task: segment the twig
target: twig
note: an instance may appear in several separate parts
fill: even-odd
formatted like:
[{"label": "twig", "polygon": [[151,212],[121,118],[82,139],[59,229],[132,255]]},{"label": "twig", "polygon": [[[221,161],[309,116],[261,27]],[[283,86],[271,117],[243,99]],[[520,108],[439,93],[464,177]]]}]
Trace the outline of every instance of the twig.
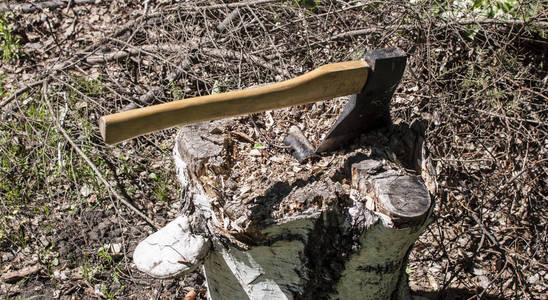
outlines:
[{"label": "twig", "polygon": [[[280,62],[281,62],[284,71],[286,69],[284,63],[282,56],[279,51],[278,46],[277,48],[271,35],[269,35],[267,30],[263,23],[254,11],[250,6],[247,6],[247,10],[252,14],[259,24],[263,31],[264,32],[277,55]],[[289,77],[289,75],[286,71],[285,73],[288,74],[283,76]]]},{"label": "twig", "polygon": [[[188,55],[175,70],[167,75],[160,85],[152,87],[149,91],[139,97],[138,100],[139,104],[143,105],[147,105],[153,102],[155,98],[163,93],[171,82],[178,80],[182,75],[188,69],[192,62],[190,54]],[[137,107],[137,103],[131,103],[122,108],[122,111],[133,109]],[[193,51],[197,47],[197,43],[190,43],[191,47],[189,50],[189,53]]]},{"label": "twig", "polygon": [[11,283],[12,283],[32,274],[39,272],[42,268],[40,265],[33,265],[35,266],[26,267],[19,270],[6,273],[1,276],[1,279],[6,282]]},{"label": "twig", "polygon": [[11,4],[9,6],[5,4],[0,4],[0,11],[7,11],[9,10],[22,13],[31,13],[39,10],[48,9],[52,9],[59,8],[72,5],[79,5],[100,3],[107,2],[111,2],[111,0],[98,0],[100,1],[92,0],[78,0],[68,1],[55,0],[51,1],[33,3]]},{"label": "twig", "polygon": [[388,30],[408,30],[413,29],[417,27],[416,25],[391,25],[387,26],[379,27],[374,27],[363,29],[349,31],[337,34],[329,38],[328,40],[334,40],[346,38],[361,35]]},{"label": "twig", "polygon": [[234,3],[226,4],[218,4],[206,6],[184,6],[178,7],[175,9],[180,10],[188,10],[192,11],[203,10],[210,10],[226,8],[238,8],[248,6],[264,4],[276,2],[279,2],[279,0],[256,0],[254,1],[243,1]]},{"label": "twig", "polygon": [[90,51],[95,47],[121,35],[127,31],[135,27],[138,22],[151,18],[150,14],[145,16],[141,16],[136,19],[130,21],[125,25],[112,34],[107,37],[102,38],[96,42],[88,46],[74,55],[73,58],[60,64],[53,66],[51,70],[48,71],[49,74],[51,71],[56,72],[68,69],[75,65],[82,60],[83,60],[92,55],[96,51]]},{"label": "twig", "polygon": [[476,214],[472,212],[471,214],[473,219],[479,225],[483,232],[489,239],[494,244],[493,247],[500,253],[510,262],[510,266],[511,266],[519,282],[521,287],[523,287],[523,284],[521,278],[522,277],[521,270],[519,269],[514,261],[510,255],[508,255],[508,248],[502,246],[502,245],[488,230],[484,225],[483,223]]},{"label": "twig", "polygon": [[47,80],[43,80],[43,85],[42,94],[45,101],[51,114],[55,124],[57,128],[74,149],[85,161],[95,173],[96,175],[114,197],[118,199],[120,202],[133,211],[150,225],[156,229],[160,229],[160,227],[123,197],[113,188],[103,176],[99,170],[95,165],[89,158],[72,139],[68,134],[63,128],[55,116],[53,109],[48,97],[47,92]]},{"label": "twig", "polygon": [[[490,24],[509,25],[532,25],[547,28],[548,26],[548,22],[538,21],[511,20],[500,20],[484,18],[480,18],[476,19],[463,19],[447,22],[440,22],[432,25],[433,28],[439,28],[452,26],[457,25],[471,25],[476,24],[480,25],[484,24],[486,25]],[[387,26],[382,26],[356,30],[345,32],[333,36],[328,40],[334,40],[339,39],[381,31],[390,30],[409,30],[414,29],[419,27],[416,25],[391,25]]]},{"label": "twig", "polygon": [[[544,21],[529,21],[513,19],[507,20],[500,19],[480,18],[475,19],[472,18],[468,19],[461,19],[453,21],[446,23],[445,26],[458,25],[471,25],[476,24],[480,25],[483,24],[487,25],[489,24],[510,25],[531,25],[546,28],[548,28],[548,22]],[[435,24],[438,25],[443,25],[445,24]]]},{"label": "twig", "polygon": [[[262,59],[257,56],[251,55],[245,55],[245,57],[255,64],[279,74],[287,78],[291,76],[288,71],[276,67]],[[242,58],[240,54],[234,51],[227,49],[216,49],[206,48],[202,49],[205,54],[221,58],[225,58],[240,59]]]},{"label": "twig", "polygon": [[152,0],[145,0],[143,3],[144,8],[143,9],[143,13],[141,14],[146,15],[147,15],[149,7],[149,3],[152,2],[154,2],[154,0],[150,1]]},{"label": "twig", "polygon": [[492,112],[479,109],[477,109],[477,111],[491,116],[501,118],[518,121],[532,123],[540,125],[546,125],[546,122],[544,122],[532,119],[524,119],[515,117],[511,117],[504,115]]},{"label": "twig", "polygon": [[[480,25],[484,24],[486,25],[490,24],[509,25],[531,25],[546,28],[548,28],[548,22],[542,21],[507,20],[500,20],[484,18],[479,18],[477,19],[464,19],[448,22],[441,22],[431,25],[435,29],[439,29],[457,25],[471,25],[476,24]],[[307,47],[315,46],[327,43],[331,41],[362,35],[378,32],[398,30],[410,30],[420,28],[420,26],[413,24],[399,25],[380,26],[349,31],[336,34],[323,40],[317,41],[306,46]],[[266,52],[272,49],[290,44],[287,42],[279,45],[267,47],[253,52],[251,53]],[[305,46],[292,49],[295,50],[305,48]]]},{"label": "twig", "polygon": [[[168,84],[178,79],[188,68],[192,62],[189,54],[175,70],[166,76],[161,85],[152,87],[149,91],[139,97],[138,102],[143,105],[148,105],[153,101],[155,97],[162,94],[167,87]],[[131,52],[139,53],[138,49],[131,48],[129,51],[119,51],[113,52],[99,56],[99,55],[87,58],[87,62],[92,64],[105,62],[111,60],[117,60],[129,56]],[[174,50],[177,52],[184,50],[188,53],[191,53],[198,48],[201,43],[201,38],[195,37],[184,43],[187,45],[182,50],[181,45],[154,45],[142,46],[145,47],[159,47],[163,50]],[[234,19],[240,15],[240,10],[236,8],[229,14],[225,18],[217,27],[217,35],[221,32],[225,31],[227,27]],[[135,103],[131,103],[122,108],[122,111],[133,109],[139,106]],[[158,48],[148,49],[153,52],[158,50]]]},{"label": "twig", "polygon": [[15,99],[20,95],[26,92],[30,89],[43,84],[45,79],[43,79],[29,84],[17,90],[10,96],[0,103],[0,109],[2,109],[8,104]]},{"label": "twig", "polygon": [[87,57],[85,62],[92,64],[98,64],[120,59],[125,58],[131,55],[144,54],[142,53],[149,55],[165,62],[165,59],[155,54],[157,52],[165,51],[166,52],[180,52],[189,50],[189,47],[185,45],[170,44],[150,45],[145,45],[138,47],[132,45],[118,39],[112,38],[108,38],[113,41],[124,45],[128,47],[126,50],[116,51],[111,52],[103,54],[99,54]]},{"label": "twig", "polygon": [[523,86],[511,79],[512,78],[506,77],[506,79],[510,81],[512,84],[518,88],[519,88],[523,89],[527,91],[543,98],[548,101],[548,96],[541,93],[533,90],[525,86]]},{"label": "twig", "polygon": [[[81,60],[92,55],[94,53],[89,51],[98,45],[103,43],[107,41],[111,38],[119,36],[128,30],[134,27],[135,24],[140,21],[149,17],[150,16],[143,16],[129,22],[121,28],[108,37],[103,38],[79,52],[73,57],[77,57],[84,53],[88,53],[84,57],[78,58],[74,60],[69,60],[59,65],[55,65],[52,69],[48,70],[46,74],[42,75],[40,80],[36,81],[25,86],[16,91],[9,97],[0,103],[0,110],[4,108],[8,104],[15,99],[21,94],[36,86],[40,85],[44,83],[44,78],[48,76],[56,73],[70,68],[76,64]],[[75,0],[75,4],[81,3],[82,0]],[[0,12],[2,9],[2,5],[0,5]],[[11,10],[11,5],[9,7]]]},{"label": "twig", "polygon": [[129,49],[127,50],[115,51],[107,53],[90,56],[86,58],[86,62],[93,65],[96,64],[100,64],[115,60],[126,58],[131,55],[134,55],[139,53],[140,52],[134,49]]},{"label": "twig", "polygon": [[226,15],[225,19],[220,23],[219,23],[217,27],[216,27],[218,32],[224,32],[231,23],[233,23],[236,19],[236,18],[240,16],[240,10],[241,9],[237,8],[233,10],[233,11]]},{"label": "twig", "polygon": [[[167,44],[161,45],[145,45],[138,47],[128,45],[129,49],[122,51],[114,51],[106,54],[90,56],[86,58],[86,62],[93,64],[97,64],[124,58],[130,55],[134,55],[142,53],[152,56],[161,60],[166,60],[153,53],[163,51],[177,52],[187,51],[191,48],[185,45]],[[257,56],[251,55],[245,55],[244,57],[248,58],[251,62],[286,77],[290,77],[290,73],[285,70],[276,67]],[[208,55],[223,58],[241,59],[240,54],[232,50],[224,49],[205,48],[201,50]],[[122,41],[115,39],[110,39],[121,43]]]},{"label": "twig", "polygon": [[[250,137],[246,134],[241,132],[235,131],[230,131],[229,134],[232,134],[240,137],[253,145],[255,145],[256,142]],[[267,158],[271,157],[270,156],[270,154],[264,149],[259,149],[260,152]]]},{"label": "twig", "polygon": [[474,220],[480,227],[484,233],[495,246],[501,249],[502,249],[499,242],[498,241],[487,229],[483,224],[483,223],[475,213],[471,211],[471,215]]}]

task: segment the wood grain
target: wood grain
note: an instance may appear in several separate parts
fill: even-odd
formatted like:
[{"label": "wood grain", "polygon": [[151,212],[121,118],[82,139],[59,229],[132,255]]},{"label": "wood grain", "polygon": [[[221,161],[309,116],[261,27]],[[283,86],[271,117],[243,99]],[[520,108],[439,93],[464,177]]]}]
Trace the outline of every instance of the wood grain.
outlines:
[{"label": "wood grain", "polygon": [[340,96],[360,93],[366,82],[370,66],[364,61],[350,61],[325,65],[301,76],[285,81],[266,86],[244,90],[180,100],[118,113],[101,117],[99,121],[100,132],[106,143],[113,144],[145,134],[183,124],[189,124],[201,121],[218,119],[308,103],[329,99]]}]

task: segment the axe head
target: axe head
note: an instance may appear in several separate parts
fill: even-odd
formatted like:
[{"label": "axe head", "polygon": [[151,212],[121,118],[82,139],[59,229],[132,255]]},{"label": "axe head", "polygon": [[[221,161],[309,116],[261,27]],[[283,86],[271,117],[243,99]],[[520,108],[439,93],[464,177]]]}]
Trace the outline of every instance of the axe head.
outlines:
[{"label": "axe head", "polygon": [[343,146],[362,134],[372,129],[390,124],[390,116],[389,105],[394,92],[402,77],[406,63],[406,55],[401,49],[395,48],[390,48],[370,51],[365,54],[365,59],[369,64],[371,68],[365,85],[361,93],[352,95],[342,113],[334,125],[316,150],[316,153],[331,151]]}]

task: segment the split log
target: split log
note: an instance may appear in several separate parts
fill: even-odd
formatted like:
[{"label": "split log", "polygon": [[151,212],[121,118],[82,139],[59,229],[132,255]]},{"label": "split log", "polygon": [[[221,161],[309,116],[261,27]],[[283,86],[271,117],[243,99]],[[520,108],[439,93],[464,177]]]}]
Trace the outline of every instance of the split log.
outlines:
[{"label": "split log", "polygon": [[[412,299],[408,286],[406,271],[407,257],[414,243],[427,225],[434,205],[430,193],[434,192],[435,184],[423,144],[424,140],[418,122],[411,126],[396,125],[374,131],[362,136],[357,143],[348,149],[309,162],[295,169],[296,160],[286,153],[280,154],[284,159],[253,158],[236,146],[232,128],[240,124],[232,120],[221,120],[182,127],[178,135],[174,153],[179,179],[184,192],[184,209],[181,217],[186,220],[191,235],[204,237],[209,240],[207,256],[194,254],[180,247],[177,251],[188,263],[176,265],[180,272],[185,273],[203,263],[209,299]],[[252,186],[248,187],[246,177],[254,177]],[[286,170],[284,174],[269,174],[273,170]],[[141,270],[153,274],[140,264]],[[255,168],[257,172],[244,174]],[[164,255],[157,252],[157,258]]]}]

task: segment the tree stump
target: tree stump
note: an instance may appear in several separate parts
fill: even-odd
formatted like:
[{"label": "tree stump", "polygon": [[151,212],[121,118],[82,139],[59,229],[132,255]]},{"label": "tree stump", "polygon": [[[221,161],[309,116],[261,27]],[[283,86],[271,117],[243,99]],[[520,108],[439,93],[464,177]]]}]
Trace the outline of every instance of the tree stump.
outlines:
[{"label": "tree stump", "polygon": [[136,265],[142,270],[156,277],[165,277],[188,272],[201,265],[206,276],[209,299],[411,299],[406,271],[407,259],[412,246],[429,222],[435,185],[424,146],[423,132],[420,121],[410,125],[396,124],[364,134],[351,147],[319,157],[313,157],[300,163],[285,150],[262,152],[243,141],[244,134],[233,129],[247,126],[233,119],[195,124],[182,128],[177,136],[174,154],[179,179],[183,192],[184,208],[180,217],[168,225],[171,235],[180,238],[164,238],[165,228],[149,237],[138,246],[134,254]]}]

